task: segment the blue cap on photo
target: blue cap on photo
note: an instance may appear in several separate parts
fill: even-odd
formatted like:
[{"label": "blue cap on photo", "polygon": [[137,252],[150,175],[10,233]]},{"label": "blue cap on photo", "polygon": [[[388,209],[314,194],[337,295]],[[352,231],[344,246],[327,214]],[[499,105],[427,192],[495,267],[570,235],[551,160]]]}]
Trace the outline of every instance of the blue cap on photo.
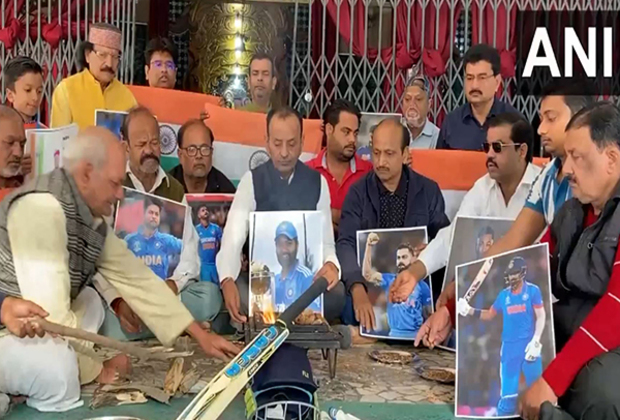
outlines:
[{"label": "blue cap on photo", "polygon": [[291,222],[287,221],[282,221],[278,226],[276,230],[275,238],[277,238],[282,235],[286,236],[289,240],[297,239],[297,232],[294,226]]}]

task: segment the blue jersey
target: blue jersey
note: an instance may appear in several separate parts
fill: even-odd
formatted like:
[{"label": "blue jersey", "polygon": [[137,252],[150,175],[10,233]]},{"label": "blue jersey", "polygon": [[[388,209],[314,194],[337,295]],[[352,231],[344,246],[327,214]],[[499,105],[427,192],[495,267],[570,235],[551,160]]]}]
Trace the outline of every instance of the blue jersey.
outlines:
[{"label": "blue jersey", "polygon": [[[388,301],[387,310],[388,323],[390,328],[390,334],[394,331],[412,334],[416,334],[423,322],[423,307],[431,305],[431,296],[430,289],[426,281],[419,281],[416,286],[405,302],[397,303],[392,303]],[[381,287],[387,294],[391,285],[395,280],[398,275],[390,273],[383,273]]]},{"label": "blue jersey", "polygon": [[[297,263],[294,269],[289,272],[286,278],[282,278],[281,273],[275,275],[275,302],[279,312],[293,303],[303,292],[309,288],[313,280],[313,273],[306,267],[298,263]],[[320,311],[320,298],[318,298],[308,307],[316,311]]]},{"label": "blue jersey", "polygon": [[142,233],[142,228],[137,232],[126,236],[125,239],[129,249],[147,265],[156,274],[163,279],[167,278],[169,269],[170,259],[180,254],[182,247],[182,241],[172,235],[157,231],[150,238],[146,238]]},{"label": "blue jersey", "polygon": [[525,207],[533,210],[543,215],[547,224],[551,225],[555,215],[564,203],[572,197],[572,190],[570,186],[568,177],[564,177],[558,182],[557,177],[562,165],[560,158],[555,158],[545,166],[532,185],[527,199],[525,203]]},{"label": "blue jersey", "polygon": [[222,229],[216,224],[210,222],[206,228],[201,224],[196,225],[196,229],[199,237],[199,243],[198,250],[201,263],[201,281],[210,281],[219,284],[219,281],[215,267],[216,255],[220,248],[222,236]]},{"label": "blue jersey", "polygon": [[529,341],[533,337],[535,328],[535,316],[534,309],[543,307],[542,297],[540,290],[536,285],[526,282],[525,281],[519,294],[513,293],[509,287],[501,291],[498,295],[492,307],[494,311],[503,315],[503,321],[502,342],[508,342]]}]

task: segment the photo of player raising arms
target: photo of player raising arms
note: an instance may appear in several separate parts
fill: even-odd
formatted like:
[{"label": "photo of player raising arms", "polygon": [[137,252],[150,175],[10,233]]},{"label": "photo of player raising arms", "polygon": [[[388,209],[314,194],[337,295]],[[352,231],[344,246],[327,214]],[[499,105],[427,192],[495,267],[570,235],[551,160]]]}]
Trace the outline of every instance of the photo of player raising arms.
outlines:
[{"label": "photo of player raising arms", "polygon": [[402,340],[413,340],[422,324],[432,312],[432,296],[430,284],[427,279],[418,283],[406,301],[397,303],[390,302],[387,298],[391,286],[400,272],[409,268],[412,263],[418,258],[419,254],[426,243],[426,228],[389,229],[366,231],[358,231],[358,260],[361,260],[362,274],[366,282],[369,297],[374,309],[374,320],[368,323],[374,327],[369,330],[360,326],[361,335],[369,337]]},{"label": "photo of player raising arms", "polygon": [[[456,416],[462,417],[511,417],[516,416],[519,392],[533,384],[542,374],[544,367],[551,361],[555,354],[552,324],[550,282],[548,264],[548,248],[546,244],[522,249],[498,256],[457,267],[457,368]],[[482,301],[481,306],[471,306],[473,296],[477,296],[477,304]]]}]

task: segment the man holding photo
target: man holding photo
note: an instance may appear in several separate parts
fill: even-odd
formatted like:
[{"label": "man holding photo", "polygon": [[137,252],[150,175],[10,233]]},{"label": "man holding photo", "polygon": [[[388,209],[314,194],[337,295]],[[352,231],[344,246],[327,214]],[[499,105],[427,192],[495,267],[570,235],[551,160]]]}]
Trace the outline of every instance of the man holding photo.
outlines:
[{"label": "man holding photo", "polygon": [[199,251],[201,267],[201,274],[200,276],[202,281],[209,281],[219,286],[219,278],[215,264],[217,252],[219,251],[222,238],[222,228],[215,223],[211,222],[209,209],[206,204],[201,204],[197,210],[197,216],[200,222],[195,226],[199,239]]},{"label": "man holding photo", "polygon": [[144,218],[143,223],[139,228],[137,232],[127,235],[125,238],[128,248],[161,278],[168,279],[170,261],[179,256],[182,250],[183,244],[181,240],[170,234],[159,232],[159,228],[161,221],[161,214],[163,209],[163,205],[159,200],[151,199],[144,200]]},{"label": "man holding photo", "polygon": [[542,374],[542,361],[541,357],[542,345],[540,341],[545,325],[546,316],[541,293],[539,287],[526,281],[527,265],[523,257],[514,257],[510,262],[504,274],[505,281],[508,286],[500,292],[491,308],[486,310],[473,309],[463,297],[459,299],[457,305],[457,312],[462,316],[472,316],[483,321],[493,320],[498,314],[502,314],[503,323],[500,367],[501,395],[497,408],[498,416],[508,416],[516,414],[520,379],[522,372],[528,387],[532,385]]},{"label": "man holding photo", "polygon": [[[424,320],[426,315],[430,314],[432,306],[430,288],[425,282],[419,282],[406,301],[397,303],[388,302],[386,307],[390,337],[403,338],[412,338],[416,335]],[[368,235],[362,270],[362,274],[366,281],[383,289],[384,293],[388,293],[390,287],[398,275],[391,273],[379,273],[372,268],[372,249],[379,241],[379,236],[373,232]],[[417,259],[418,252],[408,243],[401,243],[396,250],[396,264],[398,273],[405,270]],[[376,329],[376,319],[370,319],[372,328],[367,328],[368,332]]]}]

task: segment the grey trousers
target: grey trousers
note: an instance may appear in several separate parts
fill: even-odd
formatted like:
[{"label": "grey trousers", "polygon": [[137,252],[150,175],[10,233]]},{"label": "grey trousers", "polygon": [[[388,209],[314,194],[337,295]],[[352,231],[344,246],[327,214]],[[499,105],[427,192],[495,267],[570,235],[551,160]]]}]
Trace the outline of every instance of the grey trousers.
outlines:
[{"label": "grey trousers", "polygon": [[593,359],[581,370],[568,390],[559,400],[560,409],[548,403],[541,405],[540,420],[611,420],[620,419],[620,347],[611,351]]},{"label": "grey trousers", "polygon": [[[331,323],[339,319],[345,305],[346,299],[345,289],[343,283],[339,282],[335,288],[329,291],[324,294],[324,316],[327,322]],[[242,314],[247,315],[248,313],[249,289],[249,280],[247,272],[241,272],[236,282],[240,294],[241,308]]]}]

